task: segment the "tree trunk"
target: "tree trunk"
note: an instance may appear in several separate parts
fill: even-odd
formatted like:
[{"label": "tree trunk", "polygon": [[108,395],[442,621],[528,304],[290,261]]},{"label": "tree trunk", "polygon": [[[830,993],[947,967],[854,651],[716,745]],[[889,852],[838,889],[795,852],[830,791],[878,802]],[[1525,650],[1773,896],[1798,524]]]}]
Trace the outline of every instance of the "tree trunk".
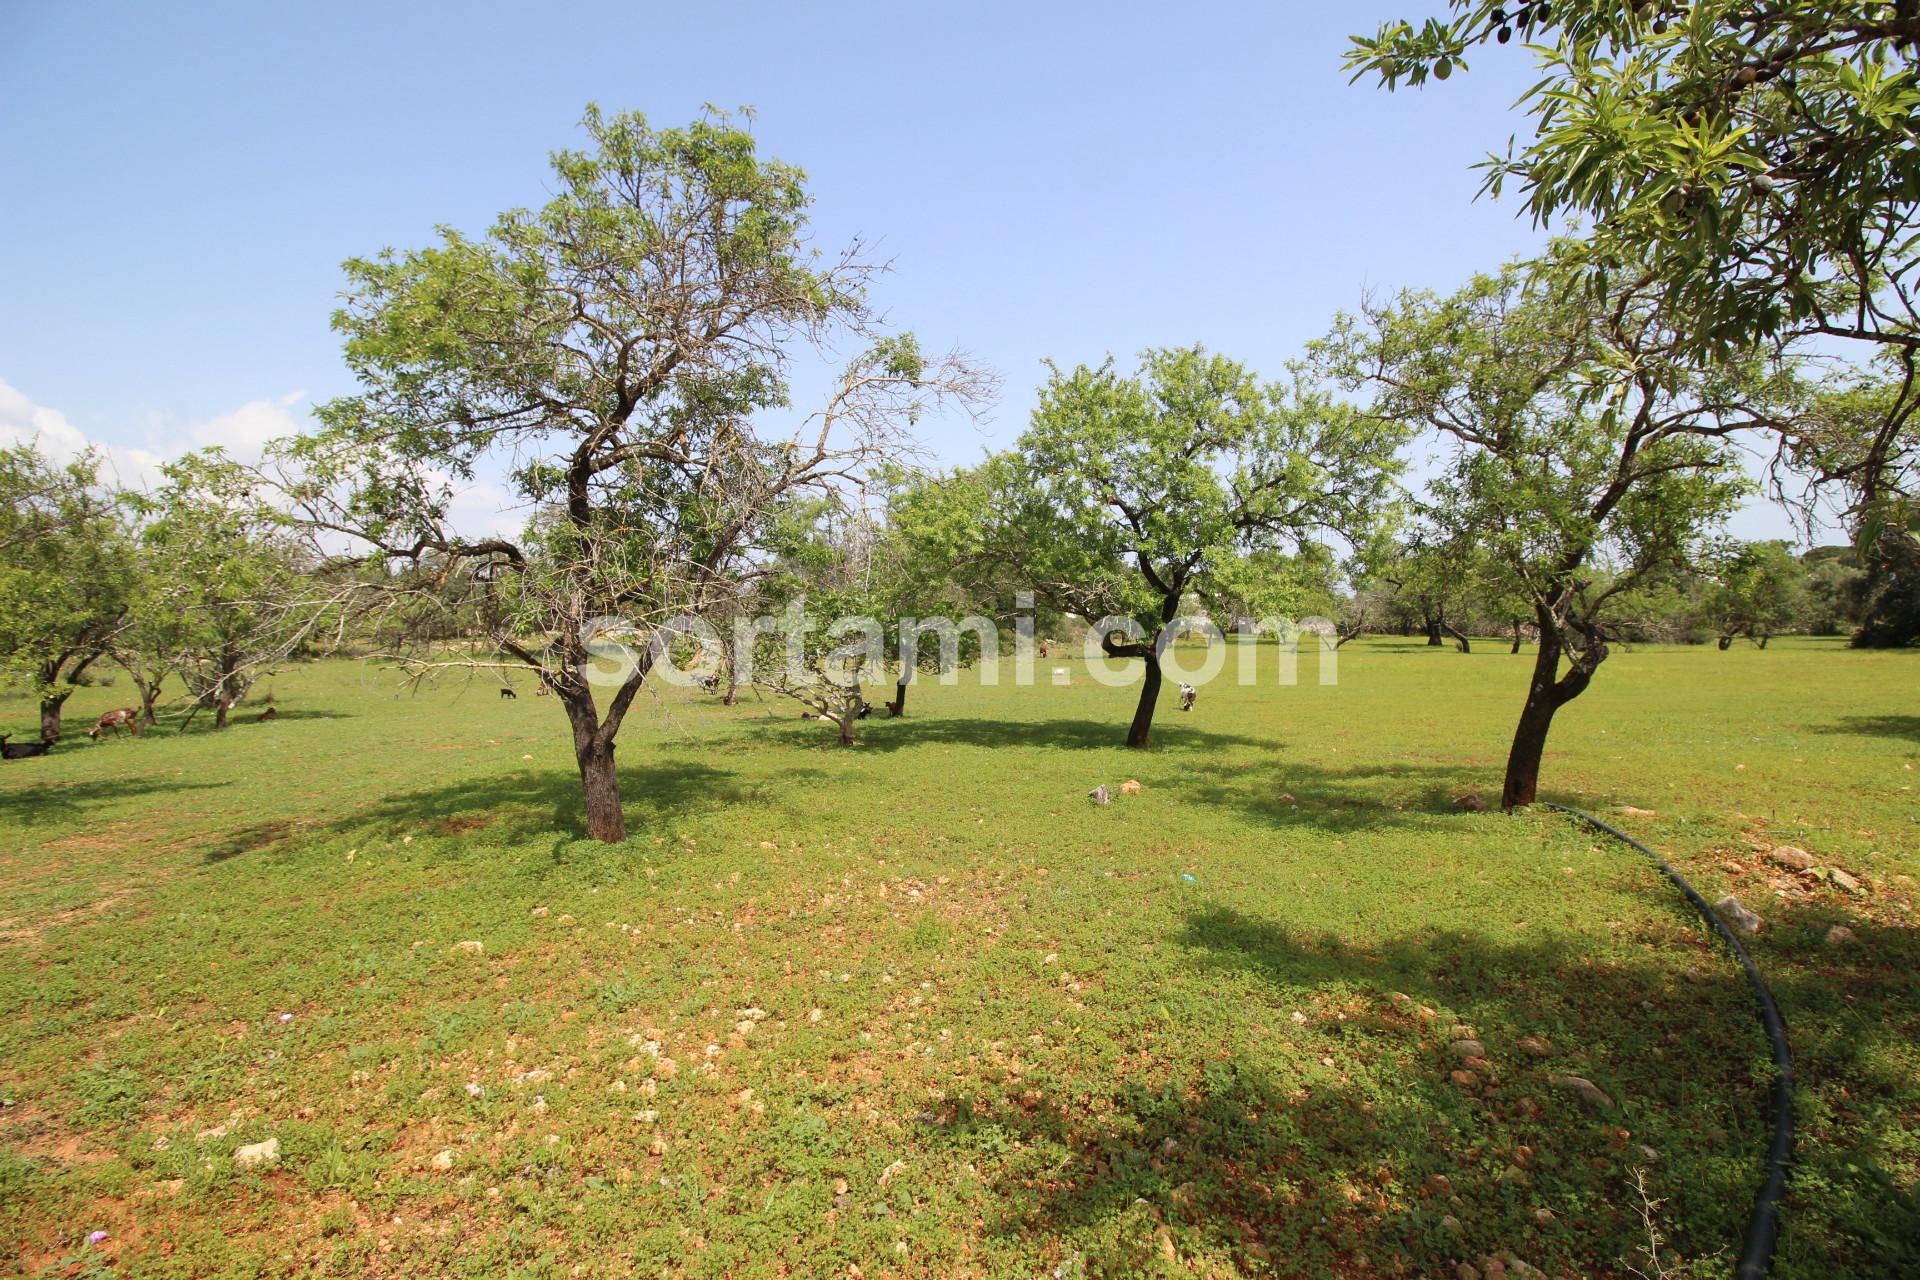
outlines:
[{"label": "tree trunk", "polygon": [[1163,679],[1159,657],[1151,653],[1144,658],[1146,670],[1139,702],[1127,736],[1126,745],[1130,748],[1147,748],[1150,744],[1150,731]]},{"label": "tree trunk", "polygon": [[1770,637],[1770,633],[1763,633],[1758,638],[1756,642],[1758,648],[1764,650],[1767,646]]},{"label": "tree trunk", "polygon": [[729,707],[737,705],[738,699],[739,675],[740,665],[737,638],[727,643],[725,664],[726,670],[726,689],[723,699],[723,705]]},{"label": "tree trunk", "polygon": [[583,784],[586,813],[587,836],[591,839],[606,843],[620,843],[627,838],[616,772],[613,745],[600,743],[596,734],[576,753]]},{"label": "tree trunk", "polygon": [[215,702],[215,715],[214,726],[217,731],[227,727],[229,714],[232,704],[230,700],[224,697],[218,697]]},{"label": "tree trunk", "polygon": [[1429,614],[1425,616],[1425,624],[1428,647],[1443,647],[1444,643],[1442,635],[1440,621],[1437,615]]},{"label": "tree trunk", "polygon": [[1458,651],[1463,654],[1471,654],[1471,646],[1469,637],[1462,631],[1451,624],[1442,623],[1445,633],[1453,637],[1458,647]]},{"label": "tree trunk", "polygon": [[1522,624],[1519,619],[1514,619],[1512,625],[1512,639],[1510,653],[1516,655],[1521,652],[1523,639]]},{"label": "tree trunk", "polygon": [[903,671],[897,682],[896,689],[896,699],[886,705],[891,717],[897,717],[904,716],[904,710],[907,693],[908,681],[908,673]]},{"label": "tree trunk", "polygon": [[1594,636],[1586,654],[1562,677],[1558,673],[1565,646],[1561,622],[1550,608],[1539,609],[1539,648],[1527,698],[1512,742],[1503,786],[1502,809],[1534,803],[1544,750],[1555,712],[1586,690],[1595,668],[1607,657],[1606,647]]},{"label": "tree trunk", "polygon": [[554,682],[555,691],[567,713],[572,731],[576,761],[582,780],[588,838],[605,843],[621,843],[627,836],[618,784],[613,741],[605,732],[590,687],[574,671]]},{"label": "tree trunk", "polygon": [[1723,634],[1718,638],[1717,647],[1720,651],[1725,651],[1729,649],[1732,641],[1732,636],[1728,634]]},{"label": "tree trunk", "polygon": [[40,706],[41,740],[47,743],[57,743],[62,737],[62,709],[65,702],[71,695],[72,691],[71,688],[62,691],[54,692],[41,697]]}]

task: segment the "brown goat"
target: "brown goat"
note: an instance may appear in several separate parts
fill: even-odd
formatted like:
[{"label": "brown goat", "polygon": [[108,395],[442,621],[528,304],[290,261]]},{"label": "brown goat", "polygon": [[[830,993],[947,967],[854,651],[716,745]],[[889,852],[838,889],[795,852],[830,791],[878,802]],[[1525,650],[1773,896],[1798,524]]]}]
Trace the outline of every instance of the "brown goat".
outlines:
[{"label": "brown goat", "polygon": [[100,716],[95,725],[87,731],[87,737],[97,741],[104,730],[115,734],[122,727],[129,728],[134,737],[140,736],[142,729],[139,719],[139,711],[134,708],[123,708],[110,711]]}]

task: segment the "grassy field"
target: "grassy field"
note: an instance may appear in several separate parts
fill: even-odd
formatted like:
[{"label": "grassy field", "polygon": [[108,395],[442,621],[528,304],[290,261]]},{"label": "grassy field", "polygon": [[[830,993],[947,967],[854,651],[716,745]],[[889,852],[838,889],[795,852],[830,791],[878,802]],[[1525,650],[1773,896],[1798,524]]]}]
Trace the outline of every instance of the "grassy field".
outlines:
[{"label": "grassy field", "polygon": [[[1191,715],[1165,704],[1151,753],[1120,750],[1131,690],[918,684],[907,720],[870,723],[853,751],[781,706],[668,693],[630,717],[620,753],[632,840],[616,849],[579,842],[579,795],[558,707],[474,683],[397,696],[387,673],[331,662],[275,676],[276,721],[90,745],[78,730],[126,691],[88,688],[72,699],[69,744],[0,772],[0,1263],[29,1276],[1449,1276],[1509,1255],[1550,1275],[1725,1276],[1743,1229],[1768,1132],[1766,1047],[1737,971],[1648,864],[1554,815],[1458,812],[1463,790],[1492,796],[1531,659],[1371,639],[1343,650],[1338,687],[1208,687]],[[1920,855],[1920,658],[1791,640],[1768,649],[1619,651],[1556,726],[1543,794],[1613,817],[1668,854],[1710,899],[1735,891],[1766,920],[1752,948],[1784,1007],[1798,1058],[1801,1156],[1786,1209],[1778,1276],[1899,1276],[1920,1269],[1920,953],[1909,916]],[[1859,879],[1860,893],[1768,861],[1782,843]],[[1550,1080],[1583,1075],[1619,1102],[1599,1113]],[[278,1162],[241,1168],[236,1151],[272,1138]],[[0,727],[29,728],[31,707],[0,700]],[[1463,1066],[1450,1043],[1478,1039],[1487,1061]],[[1667,1243],[1647,1258],[1648,1216]]]}]

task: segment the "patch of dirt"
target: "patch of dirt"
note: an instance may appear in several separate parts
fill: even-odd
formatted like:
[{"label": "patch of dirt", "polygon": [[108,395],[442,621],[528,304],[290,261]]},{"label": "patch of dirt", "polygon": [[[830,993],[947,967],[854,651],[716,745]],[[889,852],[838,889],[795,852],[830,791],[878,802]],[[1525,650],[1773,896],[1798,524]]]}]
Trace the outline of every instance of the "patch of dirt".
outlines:
[{"label": "patch of dirt", "polygon": [[105,913],[117,904],[134,896],[136,890],[130,886],[112,891],[104,897],[88,905],[56,912],[38,921],[26,922],[18,916],[0,921],[0,942],[34,943],[46,929],[92,921]]},{"label": "patch of dirt", "polygon": [[444,820],[442,827],[447,834],[456,835],[482,829],[489,825],[493,819],[488,817],[468,816],[452,816]]}]

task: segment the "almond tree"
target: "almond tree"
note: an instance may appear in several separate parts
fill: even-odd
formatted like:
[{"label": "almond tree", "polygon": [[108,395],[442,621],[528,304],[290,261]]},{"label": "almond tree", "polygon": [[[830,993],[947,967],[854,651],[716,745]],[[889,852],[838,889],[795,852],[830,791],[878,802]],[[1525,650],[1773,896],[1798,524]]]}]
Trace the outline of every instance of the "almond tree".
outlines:
[{"label": "almond tree", "polygon": [[134,576],[134,561],[120,504],[100,479],[98,455],[87,453],[63,465],[54,462],[28,443],[0,450],[0,665],[7,679],[29,685],[39,700],[40,739],[52,743],[61,739],[63,705],[124,625]]},{"label": "almond tree", "polygon": [[1214,574],[1243,554],[1281,547],[1297,550],[1324,533],[1357,540],[1388,501],[1402,427],[1390,421],[1366,418],[1304,382],[1264,383],[1238,362],[1193,347],[1147,351],[1137,375],[1122,374],[1111,362],[1051,372],[1029,427],[1012,451],[934,485],[901,503],[900,520],[919,546],[945,546],[955,579],[971,582],[981,598],[1025,589],[1054,610],[1122,623],[1099,632],[1106,656],[1141,660],[1145,677],[1125,744],[1147,748],[1160,688],[1166,633],[1189,593],[1209,595]]},{"label": "almond tree", "polygon": [[1502,795],[1505,808],[1534,801],[1546,742],[1556,711],[1584,692],[1609,653],[1609,618],[1623,596],[1650,575],[1692,557],[1702,538],[1736,507],[1744,485],[1730,436],[1788,418],[1800,390],[1788,370],[1756,356],[1702,369],[1661,304],[1661,285],[1647,273],[1599,298],[1555,289],[1542,277],[1516,266],[1474,280],[1450,298],[1412,292],[1339,323],[1319,354],[1355,388],[1372,393],[1374,415],[1432,433],[1449,451],[1425,507],[1443,531],[1471,541],[1503,566],[1502,577],[1526,592],[1540,637],[1534,669],[1510,750]]},{"label": "almond tree", "polygon": [[[876,270],[857,246],[822,258],[807,243],[809,196],[798,168],[758,156],[751,133],[716,113],[678,129],[654,129],[638,114],[606,116],[590,108],[583,123],[592,147],[553,155],[555,194],[541,209],[509,212],[478,238],[445,228],[436,247],[349,262],[347,301],[334,320],[362,390],[319,409],[323,429],[290,449],[298,506],[318,539],[353,538],[379,572],[359,574],[349,592],[388,625],[442,604],[449,581],[481,599],[480,615],[497,652],[400,654],[418,672],[455,666],[527,671],[552,693],[568,718],[592,839],[624,840],[614,740],[675,620],[704,614],[734,599],[767,512],[796,492],[830,489],[907,446],[905,429],[919,413],[947,397],[977,398],[988,383],[959,357],[929,361],[909,337],[877,337],[863,289]],[[811,415],[792,412],[787,381],[791,356],[843,338],[864,344]],[[527,520],[519,532],[462,530],[448,516],[455,488],[484,479],[508,485]],[[609,635],[634,658],[601,678],[593,651]]]}]

